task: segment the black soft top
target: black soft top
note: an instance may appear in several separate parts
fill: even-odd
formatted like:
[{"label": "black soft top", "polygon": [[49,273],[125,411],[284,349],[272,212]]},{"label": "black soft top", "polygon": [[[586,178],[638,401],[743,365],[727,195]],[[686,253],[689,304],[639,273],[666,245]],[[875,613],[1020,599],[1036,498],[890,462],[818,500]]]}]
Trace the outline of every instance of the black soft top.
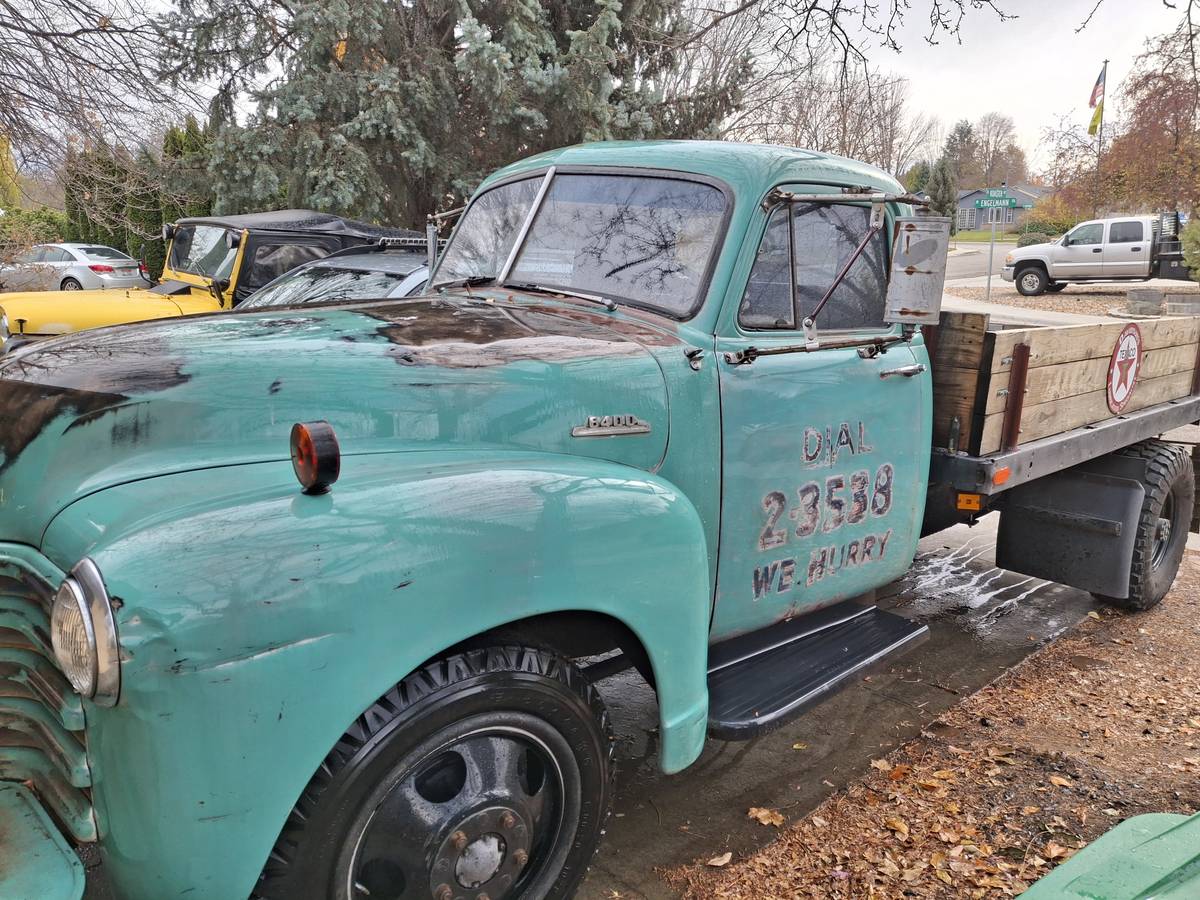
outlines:
[{"label": "black soft top", "polygon": [[422,234],[412,230],[375,225],[330,214],[302,209],[285,209],[272,211],[233,215],[214,215],[184,218],[177,221],[176,225],[212,225],[239,230],[309,232],[344,235],[368,240],[384,237],[405,237],[424,238]]}]

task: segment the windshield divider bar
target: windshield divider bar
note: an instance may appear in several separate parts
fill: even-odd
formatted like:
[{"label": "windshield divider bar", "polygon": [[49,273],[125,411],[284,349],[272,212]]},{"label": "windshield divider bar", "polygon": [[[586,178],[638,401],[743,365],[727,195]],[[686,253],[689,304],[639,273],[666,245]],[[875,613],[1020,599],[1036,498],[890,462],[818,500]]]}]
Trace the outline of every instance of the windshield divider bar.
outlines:
[{"label": "windshield divider bar", "polygon": [[496,284],[504,284],[507,280],[534,220],[541,206],[557,168],[552,165],[547,171],[540,186],[529,211],[523,223],[511,250],[496,280]]}]

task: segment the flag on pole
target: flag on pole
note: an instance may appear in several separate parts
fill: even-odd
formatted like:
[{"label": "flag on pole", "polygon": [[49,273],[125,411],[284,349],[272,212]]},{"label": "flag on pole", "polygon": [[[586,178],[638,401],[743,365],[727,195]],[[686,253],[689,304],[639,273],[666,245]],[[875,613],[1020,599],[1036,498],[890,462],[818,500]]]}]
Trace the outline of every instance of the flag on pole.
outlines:
[{"label": "flag on pole", "polygon": [[1106,66],[1100,72],[1092,91],[1088,107],[1096,109],[1089,124],[1088,135],[1095,136],[1103,120],[1103,110],[1105,90]]},{"label": "flag on pole", "polygon": [[1089,108],[1095,108],[1103,101],[1105,92],[1105,70],[1103,67],[1097,79],[1092,91],[1089,103]]}]

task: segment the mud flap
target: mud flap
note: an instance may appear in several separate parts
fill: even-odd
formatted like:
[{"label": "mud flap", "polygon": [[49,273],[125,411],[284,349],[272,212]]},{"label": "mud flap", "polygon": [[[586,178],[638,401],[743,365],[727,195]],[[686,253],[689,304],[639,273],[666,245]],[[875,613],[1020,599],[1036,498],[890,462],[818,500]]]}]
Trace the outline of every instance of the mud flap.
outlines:
[{"label": "mud flap", "polygon": [[1142,462],[1107,456],[1092,463],[1047,476],[1009,491],[1002,511],[996,547],[996,565],[1002,568],[1121,600],[1129,596],[1129,577],[1139,517],[1145,492],[1135,467]]},{"label": "mud flap", "polygon": [[23,785],[11,782],[0,782],[0,897],[16,900],[79,900],[83,894],[85,879],[84,868],[79,858],[68,845],[31,792]]}]

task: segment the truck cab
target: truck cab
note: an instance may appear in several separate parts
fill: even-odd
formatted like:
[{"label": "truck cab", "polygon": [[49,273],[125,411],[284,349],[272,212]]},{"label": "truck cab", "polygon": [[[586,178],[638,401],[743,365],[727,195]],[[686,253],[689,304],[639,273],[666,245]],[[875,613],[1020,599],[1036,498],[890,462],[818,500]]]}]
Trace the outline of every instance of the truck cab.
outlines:
[{"label": "truck cab", "polygon": [[1004,280],[1016,283],[1019,292],[1027,296],[1060,291],[1071,283],[1142,281],[1155,277],[1188,279],[1188,272],[1182,261],[1182,251],[1178,240],[1179,226],[1178,215],[1120,216],[1081,222],[1056,241],[1017,249],[1007,254],[1002,272]]},{"label": "truck cab", "polygon": [[[76,897],[68,842],[97,842],[117,895],[134,900],[190,893],[200,897],[571,897],[605,829],[613,776],[611,723],[595,684],[617,670],[636,668],[657,693],[659,766],[668,773],[687,769],[709,739],[747,739],[784,723],[883,659],[921,643],[925,626],[874,607],[870,595],[910,566],[928,507],[935,388],[922,326],[936,324],[949,221],[911,216],[910,198],[890,176],[861,163],[804,150],[711,142],[590,143],[536,156],[494,173],[472,197],[422,295],[147,322],[52,339],[0,360],[0,603],[11,626],[6,677],[19,738],[0,731],[0,761],[11,799],[42,818],[20,835],[42,852],[20,856],[64,896]],[[1169,586],[1192,501],[1180,493],[1169,517],[1148,518]],[[964,491],[1009,479],[946,451]],[[1174,457],[1165,485],[1191,479],[1190,461]],[[1200,418],[1190,400],[1170,412]],[[1121,422],[1126,444],[1144,436]]]}]

